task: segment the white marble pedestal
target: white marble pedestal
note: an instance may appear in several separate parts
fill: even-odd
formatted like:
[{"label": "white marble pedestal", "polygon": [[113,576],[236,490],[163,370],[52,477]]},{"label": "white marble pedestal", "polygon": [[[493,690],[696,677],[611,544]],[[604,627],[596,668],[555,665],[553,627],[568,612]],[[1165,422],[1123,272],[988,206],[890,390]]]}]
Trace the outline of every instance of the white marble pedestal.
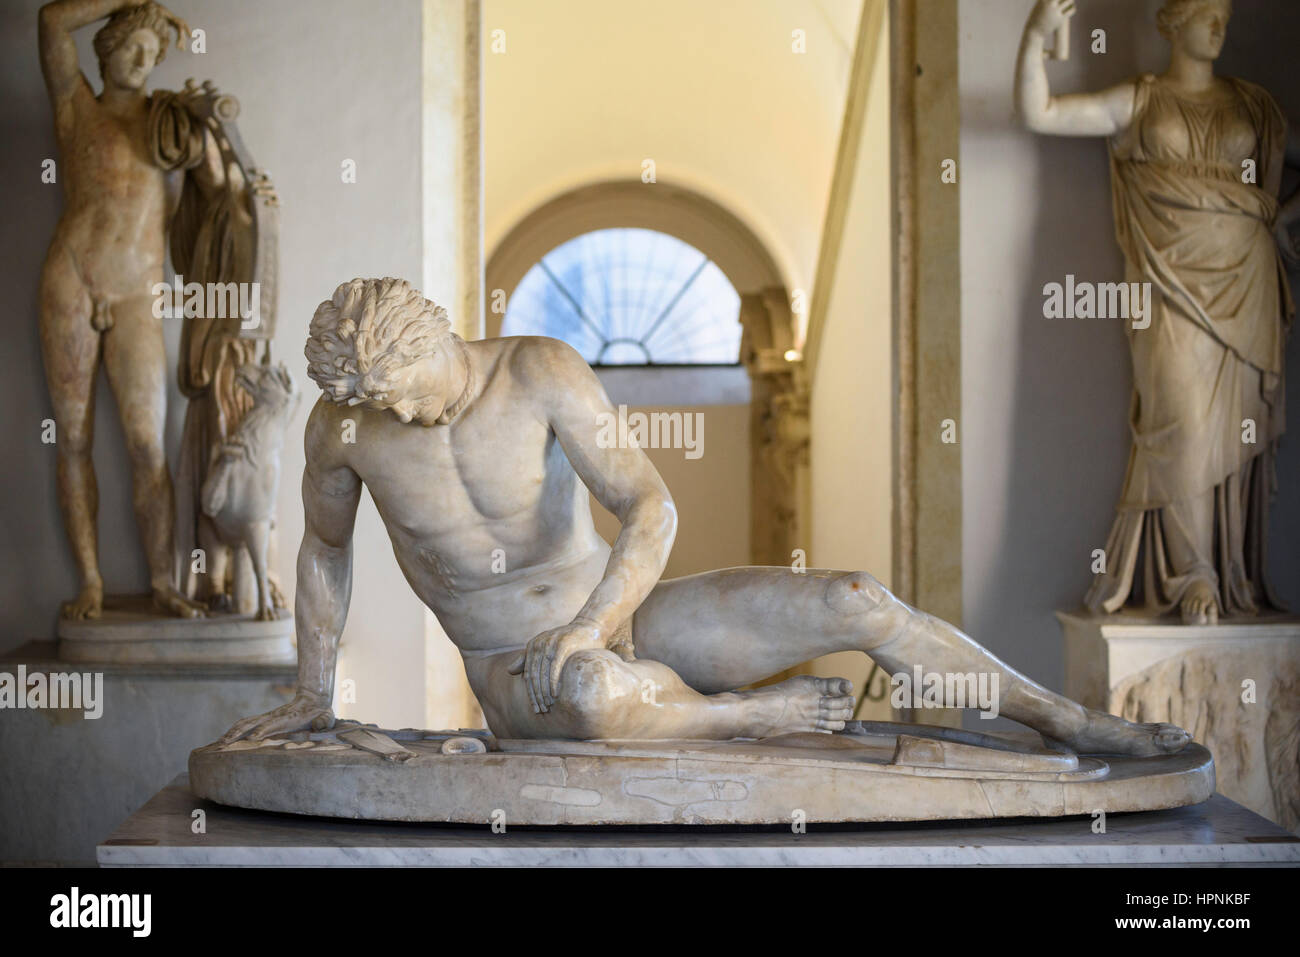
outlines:
[{"label": "white marble pedestal", "polygon": [[[180,775],[98,845],[98,862],[104,866],[771,866],[869,866],[1232,865],[1295,866],[1300,864],[1300,840],[1219,794],[1202,804],[1173,810],[1108,815],[1105,833],[1096,833],[1090,816],[1049,820],[973,821],[924,825],[874,824],[817,828],[796,835],[790,828],[509,828],[497,835],[487,826],[412,824],[342,821],[233,809],[199,799],[189,792],[187,775]],[[204,834],[193,833],[196,809],[203,812]]]},{"label": "white marble pedestal", "polygon": [[1187,729],[1196,740],[1209,748],[1215,760],[1219,792],[1291,831],[1300,827],[1300,619],[1282,616],[1225,622],[1211,626],[1185,626],[1172,619],[1153,619],[1130,615],[1094,617],[1085,614],[1057,612],[1065,637],[1065,694],[1078,702],[1137,721],[1168,721]]},{"label": "white marble pedestal", "polygon": [[58,656],[62,661],[83,664],[130,664],[275,665],[296,666],[295,631],[292,613],[282,608],[275,620],[263,621],[250,614],[218,614],[192,619],[160,616],[148,596],[106,596],[102,616],[89,620],[57,620]]}]

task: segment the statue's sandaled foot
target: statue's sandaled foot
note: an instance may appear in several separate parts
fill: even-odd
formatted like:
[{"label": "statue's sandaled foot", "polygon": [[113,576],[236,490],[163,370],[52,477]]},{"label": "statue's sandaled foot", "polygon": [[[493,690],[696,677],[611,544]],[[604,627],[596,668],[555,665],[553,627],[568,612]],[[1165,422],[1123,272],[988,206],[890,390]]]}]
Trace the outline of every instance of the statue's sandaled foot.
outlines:
[{"label": "statue's sandaled foot", "polygon": [[202,618],[207,616],[202,604],[184,597],[173,586],[154,587],[152,592],[153,602],[156,608],[165,613],[176,617],[191,618]]},{"label": "statue's sandaled foot", "polygon": [[1185,625],[1215,625],[1218,620],[1218,603],[1213,586],[1209,582],[1199,581],[1189,586],[1180,603],[1180,611],[1182,620]]},{"label": "statue's sandaled foot", "polygon": [[262,621],[272,621],[277,620],[279,616],[276,608],[270,605],[266,605],[259,608],[256,614],[256,619]]},{"label": "statue's sandaled foot", "polygon": [[102,614],[103,590],[101,583],[86,583],[82,588],[77,598],[64,603],[61,609],[62,618],[72,620],[83,620],[99,618]]},{"label": "statue's sandaled foot", "polygon": [[842,678],[823,678],[801,675],[789,679],[778,684],[749,692],[755,702],[765,706],[763,715],[759,722],[759,736],[773,736],[782,734],[841,731],[852,716],[854,705],[851,682]]},{"label": "statue's sandaled foot", "polygon": [[1099,754],[1118,754],[1143,757],[1177,753],[1191,742],[1191,735],[1183,729],[1169,723],[1133,723],[1117,716],[1086,708],[1087,722],[1083,730],[1061,743],[1078,753]]}]

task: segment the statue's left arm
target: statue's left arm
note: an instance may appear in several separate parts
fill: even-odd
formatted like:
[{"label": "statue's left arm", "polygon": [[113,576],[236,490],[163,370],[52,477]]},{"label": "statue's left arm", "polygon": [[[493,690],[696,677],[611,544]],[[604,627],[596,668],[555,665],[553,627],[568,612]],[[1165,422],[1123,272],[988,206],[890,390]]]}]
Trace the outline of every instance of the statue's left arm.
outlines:
[{"label": "statue's left arm", "polygon": [[571,623],[533,638],[511,671],[526,676],[535,709],[545,712],[554,701],[564,661],[576,650],[607,647],[615,638],[618,627],[632,615],[661,577],[676,533],[677,512],[666,487],[645,453],[638,447],[618,447],[620,443],[605,441],[617,416],[600,383],[584,359],[568,345],[557,340],[536,339],[516,350],[512,372],[535,396],[572,467],[599,502],[619,519],[621,527],[602,579]]}]

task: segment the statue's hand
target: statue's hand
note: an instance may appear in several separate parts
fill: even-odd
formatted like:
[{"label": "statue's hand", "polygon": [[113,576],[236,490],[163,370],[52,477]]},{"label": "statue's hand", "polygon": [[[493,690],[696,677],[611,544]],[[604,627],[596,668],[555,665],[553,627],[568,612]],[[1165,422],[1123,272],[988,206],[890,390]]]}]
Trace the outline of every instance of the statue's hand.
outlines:
[{"label": "statue's hand", "polygon": [[1275,228],[1275,236],[1284,262],[1289,269],[1293,270],[1300,269],[1300,246],[1292,234],[1288,223],[1279,218]]},{"label": "statue's hand", "polygon": [[1045,38],[1055,33],[1063,24],[1074,16],[1077,11],[1075,0],[1039,0],[1031,15],[1027,27],[1029,31],[1036,32]]},{"label": "statue's hand", "polygon": [[186,21],[161,4],[155,2],[155,5],[163,16],[177,31],[177,49],[184,51],[188,49],[187,42],[191,37],[191,31]]},{"label": "statue's hand", "polygon": [[558,692],[561,672],[566,661],[575,652],[585,649],[602,649],[606,646],[604,636],[595,624],[588,622],[573,622],[538,635],[529,641],[524,651],[507,669],[510,674],[523,674],[535,713],[546,713],[555,702]]},{"label": "statue's hand", "polygon": [[247,737],[251,740],[260,740],[272,734],[306,730],[323,731],[333,726],[335,718],[330,706],[321,704],[318,698],[300,692],[290,702],[264,714],[242,719],[218,740],[218,745],[227,745]]}]

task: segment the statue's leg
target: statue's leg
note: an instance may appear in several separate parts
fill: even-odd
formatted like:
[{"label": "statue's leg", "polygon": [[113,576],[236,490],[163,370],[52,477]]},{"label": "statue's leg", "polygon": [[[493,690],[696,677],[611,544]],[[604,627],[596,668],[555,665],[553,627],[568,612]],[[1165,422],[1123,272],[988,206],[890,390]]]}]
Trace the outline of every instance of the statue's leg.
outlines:
[{"label": "statue's leg", "polygon": [[[1183,624],[1196,625],[1212,625],[1217,623],[1220,612],[1220,581],[1214,566],[1216,514],[1216,489],[1210,489],[1195,497],[1171,503],[1158,511],[1153,519],[1160,522],[1163,542],[1167,557],[1169,578],[1185,580],[1184,590],[1178,599]],[[1231,544],[1225,541],[1224,549],[1229,551]]]},{"label": "statue's leg", "polygon": [[209,516],[200,513],[197,523],[197,544],[204,550],[206,558],[206,573],[196,576],[195,597],[206,604],[210,611],[228,612],[233,610],[228,578],[231,561],[230,549],[220,538]]},{"label": "statue's leg", "polygon": [[534,711],[523,677],[507,671],[520,652],[512,651],[478,659],[466,658],[467,673],[493,732],[500,738],[603,739],[659,740],[677,738],[724,740],[738,737],[755,738],[788,733],[841,730],[852,712],[852,688],[848,681],[802,676],[755,691],[703,695],[691,688],[662,663],[646,660],[627,662],[608,650],[585,650],[572,655],[562,668],[558,699],[545,714]]},{"label": "statue's leg", "polygon": [[164,449],[167,365],[161,320],[153,315],[153,300],[145,294],[112,304],[113,325],[104,335],[105,368],[118,405],[133,472],[133,502],[149,568],[154,602],[165,612],[184,617],[201,617],[203,606],[182,596],[176,587],[173,565],[174,495]]},{"label": "statue's leg", "polygon": [[93,303],[68,253],[52,247],[43,271],[40,292],[40,337],[45,371],[54,414],[58,499],[77,568],[80,588],[78,596],[63,606],[63,616],[78,619],[98,617],[102,610],[103,585],[97,558],[97,486],[92,459],[95,388],[102,338],[92,325]]},{"label": "statue's leg", "polygon": [[742,686],[822,654],[847,650],[863,650],[891,674],[911,674],[917,665],[926,673],[986,676],[986,688],[997,680],[999,712],[1079,751],[1154,755],[1179,750],[1190,740],[1186,732],[1166,724],[1134,724],[1117,717],[1090,710],[1039,685],[1007,665],[952,625],[902,603],[868,573],[812,570],[799,574],[784,566],[729,569],[661,582],[633,616],[633,638],[636,655],[666,664],[694,689],[707,692]]},{"label": "statue's leg", "polygon": [[257,608],[255,614],[258,620],[275,620],[277,616],[271,597],[271,592],[268,577],[268,547],[270,527],[269,522],[260,522],[250,525],[245,544],[255,575],[257,591]]}]

